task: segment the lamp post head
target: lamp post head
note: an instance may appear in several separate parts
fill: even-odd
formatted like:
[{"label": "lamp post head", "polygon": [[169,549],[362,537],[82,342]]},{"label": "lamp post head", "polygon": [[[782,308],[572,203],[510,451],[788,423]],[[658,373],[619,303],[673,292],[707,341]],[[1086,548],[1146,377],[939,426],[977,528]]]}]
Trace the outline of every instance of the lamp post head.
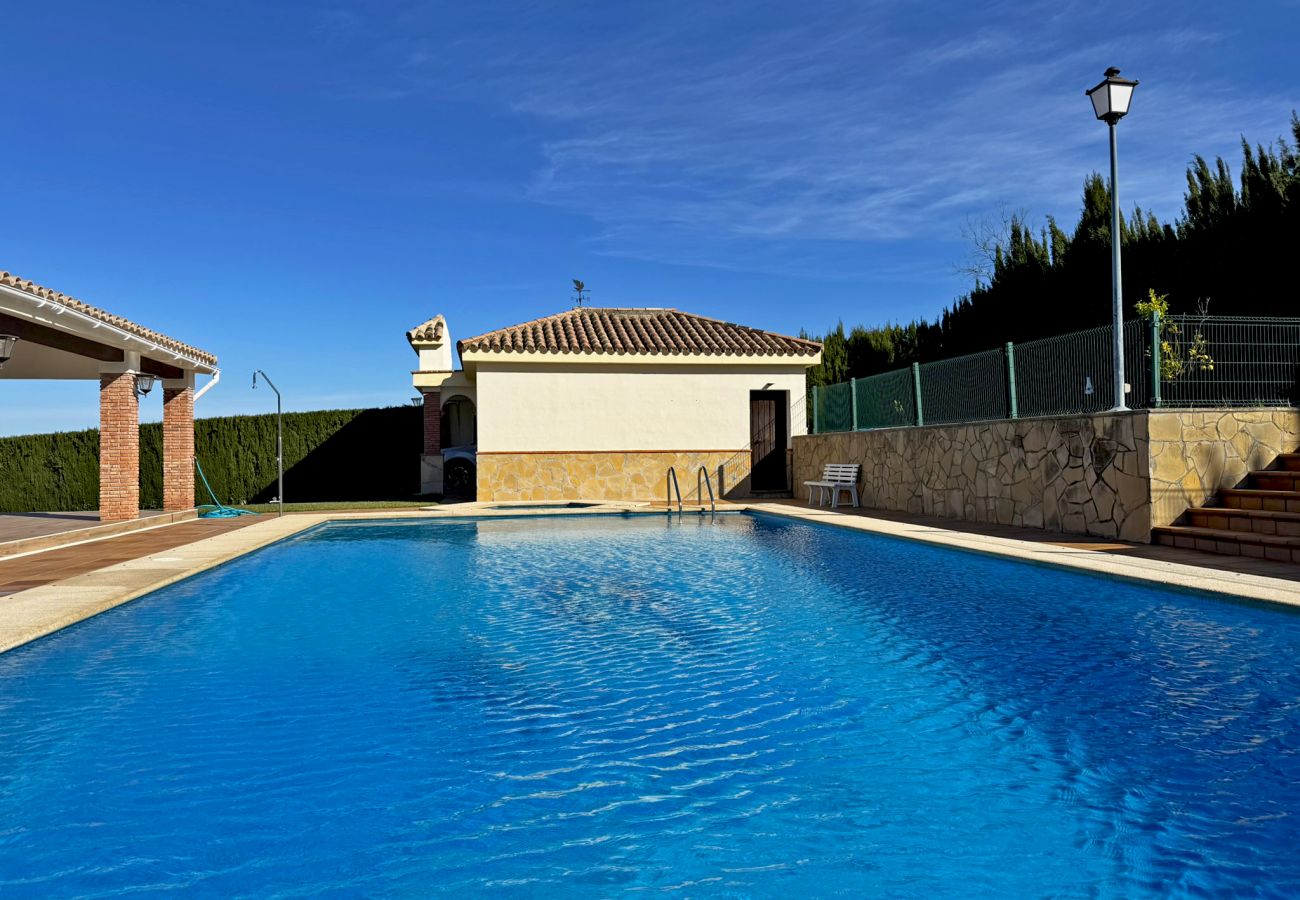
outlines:
[{"label": "lamp post head", "polygon": [[1102,82],[1085,92],[1092,102],[1096,117],[1112,126],[1128,113],[1133,93],[1139,81],[1121,78],[1119,68],[1111,67],[1105,71],[1105,77]]},{"label": "lamp post head", "polygon": [[0,334],[0,369],[11,358],[14,346],[19,339],[16,335]]}]

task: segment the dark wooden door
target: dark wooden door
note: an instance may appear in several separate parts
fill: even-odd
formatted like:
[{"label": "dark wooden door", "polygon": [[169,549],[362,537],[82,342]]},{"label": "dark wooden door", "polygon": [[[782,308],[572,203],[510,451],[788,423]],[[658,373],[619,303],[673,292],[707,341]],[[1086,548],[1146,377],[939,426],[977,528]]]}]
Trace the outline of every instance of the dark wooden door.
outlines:
[{"label": "dark wooden door", "polygon": [[750,391],[751,489],[759,491],[783,491],[788,489],[786,470],[786,451],[788,440],[788,416],[785,392],[773,391]]}]

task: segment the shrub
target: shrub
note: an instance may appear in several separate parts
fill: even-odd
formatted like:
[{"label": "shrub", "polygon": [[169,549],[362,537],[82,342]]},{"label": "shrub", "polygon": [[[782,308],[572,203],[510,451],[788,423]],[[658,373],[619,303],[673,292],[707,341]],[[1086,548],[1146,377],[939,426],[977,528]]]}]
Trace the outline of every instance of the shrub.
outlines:
[{"label": "shrub", "polygon": [[[332,410],[284,414],[285,494],[289,502],[409,499],[418,489],[422,429],[421,410],[410,406],[353,410]],[[98,429],[0,438],[0,512],[94,510],[98,505]],[[276,495],[276,416],[268,414],[200,419],[196,421],[196,454],[218,499],[227,504],[266,502]],[[140,426],[141,508],[162,507],[162,426],[154,423]],[[200,481],[196,486],[196,502],[210,502]]]}]

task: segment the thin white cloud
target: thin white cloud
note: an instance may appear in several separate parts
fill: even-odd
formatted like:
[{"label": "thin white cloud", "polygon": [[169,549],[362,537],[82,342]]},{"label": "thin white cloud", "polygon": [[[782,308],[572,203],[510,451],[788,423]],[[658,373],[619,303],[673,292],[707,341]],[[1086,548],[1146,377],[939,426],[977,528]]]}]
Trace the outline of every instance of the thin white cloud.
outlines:
[{"label": "thin white cloud", "polygon": [[[1214,91],[1186,76],[1181,60],[1221,38],[1210,29],[1157,20],[1123,4],[1101,11],[1120,23],[1120,39],[1082,37],[1088,8],[1069,3],[991,4],[981,11],[982,26],[940,19],[919,33],[896,26],[904,5],[832,3],[782,16],[780,5],[723,4],[701,9],[668,6],[657,20],[603,29],[601,15],[576,42],[550,19],[565,20],[565,6],[543,5],[509,24],[498,15],[489,29],[460,28],[451,42],[427,30],[396,52],[389,90],[430,90],[495,106],[538,126],[541,163],[526,190],[532,200],[586,216],[596,225],[598,252],[696,265],[791,271],[800,268],[798,244],[952,240],[964,219],[1008,206],[1072,221],[1084,174],[1106,167],[1105,128],[1092,119],[1083,91],[1112,60],[1131,60],[1143,80],[1131,119],[1121,126],[1125,206],[1138,203],[1169,219],[1181,204],[1183,166],[1194,152],[1234,155],[1238,134],[1266,139],[1281,129],[1300,96],[1271,95],[1222,79]],[[826,273],[825,260],[811,259],[811,266]]]}]

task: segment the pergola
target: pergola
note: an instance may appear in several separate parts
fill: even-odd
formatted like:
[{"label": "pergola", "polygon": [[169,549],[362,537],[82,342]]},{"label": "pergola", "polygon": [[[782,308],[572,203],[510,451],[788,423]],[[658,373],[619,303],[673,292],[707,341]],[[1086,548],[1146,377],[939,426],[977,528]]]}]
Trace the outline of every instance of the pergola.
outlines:
[{"label": "pergola", "polygon": [[[76,299],[5,272],[0,272],[0,352],[12,343],[7,362],[0,359],[0,379],[82,379],[99,381],[100,421],[100,519],[108,522],[139,517],[139,395],[160,379],[163,393],[163,460],[164,510],[184,511],[194,507],[194,402],[220,378],[215,356]],[[196,395],[195,378],[199,373],[214,376]]]}]

